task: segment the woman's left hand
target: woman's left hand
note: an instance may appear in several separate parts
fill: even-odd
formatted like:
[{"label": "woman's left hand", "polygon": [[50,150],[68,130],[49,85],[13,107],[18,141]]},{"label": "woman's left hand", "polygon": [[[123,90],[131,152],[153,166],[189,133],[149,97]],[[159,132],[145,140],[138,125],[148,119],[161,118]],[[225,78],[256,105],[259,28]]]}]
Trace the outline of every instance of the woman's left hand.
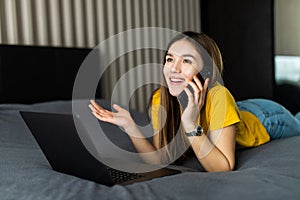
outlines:
[{"label": "woman's left hand", "polygon": [[136,125],[129,112],[126,110],[115,104],[113,104],[113,108],[117,111],[115,112],[114,112],[107,110],[102,107],[97,103],[93,100],[91,100],[89,106],[92,111],[92,114],[97,118],[102,121],[110,123],[118,126],[123,128],[127,133],[130,132],[135,132],[130,129],[135,129]]},{"label": "woman's left hand", "polygon": [[204,105],[206,96],[206,92],[208,87],[209,79],[206,79],[203,86],[197,76],[195,75],[193,78],[194,81],[190,81],[189,83],[192,87],[194,91],[194,95],[186,86],[184,89],[188,97],[188,104],[183,113],[182,112],[181,120],[183,124],[184,128],[186,132],[190,132],[194,130],[195,126],[198,124],[198,120],[200,115],[200,111]]}]

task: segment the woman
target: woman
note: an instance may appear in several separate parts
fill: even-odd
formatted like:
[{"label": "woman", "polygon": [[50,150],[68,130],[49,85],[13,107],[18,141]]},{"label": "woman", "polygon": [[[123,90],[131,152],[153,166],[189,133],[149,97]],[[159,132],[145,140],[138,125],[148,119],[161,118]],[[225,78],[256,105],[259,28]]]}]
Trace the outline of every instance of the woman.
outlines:
[{"label": "woman", "polygon": [[[300,112],[294,117],[286,109],[272,101],[260,99],[252,99],[236,103],[229,91],[223,86],[219,74],[223,71],[223,66],[221,54],[215,42],[205,34],[193,32],[184,32],[173,39],[168,46],[164,59],[162,85],[153,95],[150,103],[151,107],[151,118],[154,131],[153,144],[145,139],[128,112],[116,104],[112,105],[116,112],[112,112],[104,109],[92,100],[89,106],[94,114],[99,120],[111,123],[122,127],[129,136],[138,152],[142,153],[153,152],[169,145],[174,138],[178,138],[175,148],[168,148],[163,159],[161,154],[149,159],[148,162],[158,163],[167,158],[171,160],[178,158],[177,152],[183,152],[190,146],[191,152],[194,153],[206,171],[230,171],[234,169],[235,163],[235,147],[254,147],[265,143],[273,139],[281,138],[300,134]],[[210,68],[211,76],[202,83],[196,75],[206,67]],[[182,108],[177,98],[183,91],[188,97],[188,103],[186,108]],[[183,156],[188,155],[186,151]]]}]

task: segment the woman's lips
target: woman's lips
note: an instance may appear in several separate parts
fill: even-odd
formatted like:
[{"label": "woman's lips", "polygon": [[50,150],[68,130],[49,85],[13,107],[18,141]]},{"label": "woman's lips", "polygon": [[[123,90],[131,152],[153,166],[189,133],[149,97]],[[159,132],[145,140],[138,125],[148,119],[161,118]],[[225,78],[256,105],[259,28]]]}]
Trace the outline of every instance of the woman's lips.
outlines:
[{"label": "woman's lips", "polygon": [[174,85],[180,85],[186,80],[184,78],[174,77],[170,77],[169,79],[171,84]]},{"label": "woman's lips", "polygon": [[183,85],[185,82],[185,78],[180,77],[176,77],[173,76],[169,77],[169,79],[168,84],[170,93],[172,96],[176,96],[181,92],[182,92]]}]

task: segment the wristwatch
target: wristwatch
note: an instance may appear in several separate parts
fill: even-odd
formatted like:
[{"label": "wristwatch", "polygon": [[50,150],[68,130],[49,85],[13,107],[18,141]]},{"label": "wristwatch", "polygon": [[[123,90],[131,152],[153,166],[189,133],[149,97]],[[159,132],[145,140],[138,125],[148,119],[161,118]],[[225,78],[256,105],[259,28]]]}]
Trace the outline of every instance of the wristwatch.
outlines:
[{"label": "wristwatch", "polygon": [[186,133],[185,132],[186,136],[190,137],[195,136],[201,136],[203,133],[203,129],[200,125],[196,125],[193,131],[191,132]]}]

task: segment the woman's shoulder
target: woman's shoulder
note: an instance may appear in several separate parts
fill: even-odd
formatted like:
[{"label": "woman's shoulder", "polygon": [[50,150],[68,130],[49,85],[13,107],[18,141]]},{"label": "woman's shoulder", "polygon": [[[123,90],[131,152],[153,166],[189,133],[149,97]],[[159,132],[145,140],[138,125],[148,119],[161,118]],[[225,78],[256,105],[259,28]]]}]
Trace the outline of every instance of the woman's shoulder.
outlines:
[{"label": "woman's shoulder", "polygon": [[213,96],[218,95],[224,94],[225,95],[230,94],[231,96],[231,92],[222,84],[218,82],[219,83],[215,83],[210,89],[209,87],[208,93]]},{"label": "woman's shoulder", "polygon": [[217,84],[216,84],[211,88],[208,91],[207,97],[209,102],[210,101],[213,104],[217,104],[221,103],[222,104],[226,103],[227,105],[230,104],[235,105],[236,103],[234,96],[231,93],[225,86],[219,83]]}]

